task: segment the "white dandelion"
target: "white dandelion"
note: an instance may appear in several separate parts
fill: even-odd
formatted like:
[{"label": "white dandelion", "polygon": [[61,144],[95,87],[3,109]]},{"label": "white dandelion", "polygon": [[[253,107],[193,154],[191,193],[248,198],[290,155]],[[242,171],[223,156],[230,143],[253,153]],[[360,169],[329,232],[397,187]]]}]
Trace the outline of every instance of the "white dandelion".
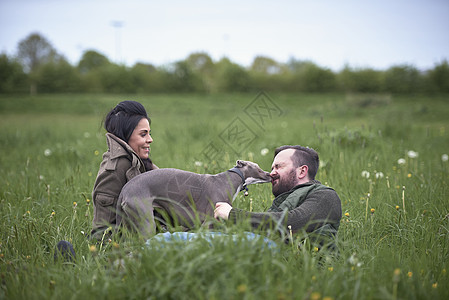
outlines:
[{"label": "white dandelion", "polygon": [[380,179],[384,177],[384,176],[383,172],[376,172],[375,175],[376,179]]},{"label": "white dandelion", "polygon": [[262,156],[264,156],[268,154],[269,153],[269,149],[267,148],[262,148],[260,152]]},{"label": "white dandelion", "polygon": [[411,150],[407,152],[408,157],[413,159],[414,158],[418,157],[418,153],[414,151]]},{"label": "white dandelion", "polygon": [[361,176],[368,179],[370,177],[370,173],[368,171],[364,170],[361,172]]},{"label": "white dandelion", "polygon": [[401,159],[398,159],[397,163],[400,165],[402,165],[406,163],[406,160],[403,158],[399,158]]},{"label": "white dandelion", "polygon": [[200,161],[195,161],[195,166],[200,167],[204,164]]},{"label": "white dandelion", "polygon": [[84,137],[86,138],[90,138],[90,136],[91,136],[89,132],[84,132]]},{"label": "white dandelion", "polygon": [[443,162],[447,162],[449,159],[449,158],[448,154],[443,154],[441,157],[441,159]]},{"label": "white dandelion", "polygon": [[53,153],[52,152],[50,149],[45,149],[44,152],[44,156],[48,157],[49,156]]}]

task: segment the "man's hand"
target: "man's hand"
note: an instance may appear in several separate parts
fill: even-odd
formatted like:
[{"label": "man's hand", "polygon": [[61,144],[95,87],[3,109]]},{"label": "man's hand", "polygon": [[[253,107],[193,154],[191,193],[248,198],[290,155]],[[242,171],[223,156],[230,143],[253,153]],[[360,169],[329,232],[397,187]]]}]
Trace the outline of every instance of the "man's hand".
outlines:
[{"label": "man's hand", "polygon": [[215,208],[214,213],[214,217],[217,219],[222,219],[227,220],[230,212],[232,208],[232,206],[225,202],[217,202]]}]

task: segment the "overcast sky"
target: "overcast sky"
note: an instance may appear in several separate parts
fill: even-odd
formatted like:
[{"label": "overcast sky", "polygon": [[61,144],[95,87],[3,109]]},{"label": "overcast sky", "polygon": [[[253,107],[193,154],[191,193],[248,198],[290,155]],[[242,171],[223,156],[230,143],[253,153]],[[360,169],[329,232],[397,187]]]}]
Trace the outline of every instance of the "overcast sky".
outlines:
[{"label": "overcast sky", "polygon": [[240,1],[198,1],[192,0],[178,1],[112,0],[0,0],[0,52],[10,55],[16,55],[18,43],[32,32],[38,32],[49,40],[51,44],[73,64],[78,63],[84,51],[93,49],[105,55],[114,62],[124,63],[130,66],[137,62],[150,63],[158,66],[184,59],[193,52],[207,52],[215,62],[224,56],[243,66],[249,66],[257,55],[268,56],[280,62],[286,62],[292,57],[299,60],[310,60],[321,66],[338,71],[346,64],[352,67],[369,67],[377,69],[385,69],[393,65],[408,64],[423,69],[431,68],[449,57],[449,0],[382,0],[358,1],[354,0]]}]

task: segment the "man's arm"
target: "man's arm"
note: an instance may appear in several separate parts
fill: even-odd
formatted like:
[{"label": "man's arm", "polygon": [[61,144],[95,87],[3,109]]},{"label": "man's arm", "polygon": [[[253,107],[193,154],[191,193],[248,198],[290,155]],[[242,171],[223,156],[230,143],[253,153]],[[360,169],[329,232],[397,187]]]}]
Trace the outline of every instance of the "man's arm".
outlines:
[{"label": "man's arm", "polygon": [[254,213],[235,208],[226,203],[216,203],[215,217],[224,219],[234,223],[244,220],[249,219],[252,227],[256,229],[261,229],[265,230],[270,228],[274,228],[279,225],[286,231],[289,224],[293,232],[304,229],[309,233],[327,223],[335,224],[337,229],[341,218],[341,202],[335,191],[327,189],[325,190],[320,190],[310,194],[306,199],[303,204],[296,208],[287,212],[276,212]]}]

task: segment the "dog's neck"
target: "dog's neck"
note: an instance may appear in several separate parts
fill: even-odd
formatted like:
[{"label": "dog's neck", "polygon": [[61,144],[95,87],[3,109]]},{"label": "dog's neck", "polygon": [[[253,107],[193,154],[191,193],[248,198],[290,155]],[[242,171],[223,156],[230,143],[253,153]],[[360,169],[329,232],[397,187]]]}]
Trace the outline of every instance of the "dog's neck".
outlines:
[{"label": "dog's neck", "polygon": [[241,168],[234,167],[230,169],[227,171],[233,172],[237,174],[241,177],[242,181],[243,186],[245,183],[245,178],[241,170],[239,169]]},{"label": "dog's neck", "polygon": [[245,181],[245,178],[242,171],[241,172],[240,168],[234,167],[230,169],[227,171],[235,173],[239,175],[242,181],[243,182],[239,184],[236,190],[236,191],[233,196],[232,201],[236,198],[239,192],[244,189],[247,189]]}]

